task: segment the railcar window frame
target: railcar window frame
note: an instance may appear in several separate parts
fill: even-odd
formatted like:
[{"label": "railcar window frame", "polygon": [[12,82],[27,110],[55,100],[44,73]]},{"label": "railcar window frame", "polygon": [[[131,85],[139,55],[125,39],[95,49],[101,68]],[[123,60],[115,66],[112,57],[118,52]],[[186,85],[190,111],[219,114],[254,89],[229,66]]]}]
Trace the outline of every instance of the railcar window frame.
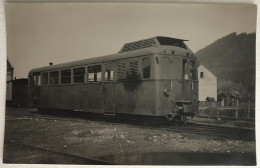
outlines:
[{"label": "railcar window frame", "polygon": [[29,74],[29,86],[34,86],[34,81],[33,74]]},{"label": "railcar window frame", "polygon": [[114,74],[114,70],[115,69],[106,67],[104,76],[105,80],[105,82],[111,82],[115,80]]},{"label": "railcar window frame", "polygon": [[[73,67],[72,70],[73,76],[72,74],[73,78],[73,82],[71,83],[75,84],[79,84],[86,83],[86,68],[87,70],[86,66],[81,66],[77,67]],[[80,74],[75,75],[75,70],[78,69],[83,69],[83,71],[82,72],[84,73],[78,73]],[[78,79],[82,80],[79,82],[74,82],[76,81],[75,78],[76,77],[82,77]]]},{"label": "railcar window frame", "polygon": [[[72,84],[72,69],[71,68],[67,68],[65,69],[61,69],[60,72],[60,83],[61,85],[65,85]],[[66,79],[66,78],[70,79],[66,81],[70,81],[66,83],[65,81],[65,84],[63,80]],[[65,74],[64,76],[64,72],[66,71],[70,73],[71,74]]]},{"label": "railcar window frame", "polygon": [[[49,85],[49,72],[42,72],[40,73],[41,81],[41,86],[45,86]],[[44,74],[47,74],[47,76],[44,76]],[[46,78],[46,79],[45,80],[45,78]]]},{"label": "railcar window frame", "polygon": [[34,82],[33,86],[40,86],[41,85],[40,80],[41,82],[41,78],[40,73],[34,73],[33,76],[33,82]]},{"label": "railcar window frame", "polygon": [[49,74],[49,85],[59,85],[60,83],[60,72],[57,70],[53,71],[50,71]]},{"label": "railcar window frame", "polygon": [[40,86],[39,82],[40,80],[40,73],[35,73],[33,74],[29,74],[28,80],[29,82],[29,86],[33,87],[38,86]]},{"label": "railcar window frame", "polygon": [[37,74],[37,80],[36,84],[37,86],[41,86],[41,75],[39,74]]},{"label": "railcar window frame", "polygon": [[[93,65],[87,65],[87,82],[91,83],[98,82],[102,82],[103,77],[101,76],[103,76],[102,69],[102,64],[95,64]],[[91,79],[92,79],[92,77],[90,78],[90,74],[91,75],[93,74],[93,81],[89,79]]]}]

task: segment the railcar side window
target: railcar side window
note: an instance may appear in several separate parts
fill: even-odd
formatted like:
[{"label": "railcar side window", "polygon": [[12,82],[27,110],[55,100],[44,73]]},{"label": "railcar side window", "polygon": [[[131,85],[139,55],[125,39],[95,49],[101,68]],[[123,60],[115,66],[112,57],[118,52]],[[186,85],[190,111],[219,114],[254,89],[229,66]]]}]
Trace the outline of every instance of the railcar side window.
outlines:
[{"label": "railcar side window", "polygon": [[37,80],[36,85],[39,86],[41,85],[41,77],[39,73],[37,76]]},{"label": "railcar side window", "polygon": [[92,66],[89,66],[88,69],[88,81],[91,82],[96,82],[101,81],[102,77],[101,69],[101,65],[96,65]]},{"label": "railcar side window", "polygon": [[40,84],[40,79],[41,81],[40,74],[38,73],[36,74],[34,74],[33,79],[33,85],[35,86],[39,86]]},{"label": "railcar side window", "polygon": [[106,69],[105,76],[105,81],[113,81],[114,79],[113,74],[113,70],[109,69]]},{"label": "railcar side window", "polygon": [[163,58],[165,57],[161,58],[159,64],[160,62],[160,78],[163,79],[168,79],[170,74],[170,59],[168,58]]},{"label": "railcar side window", "polygon": [[55,85],[59,84],[59,71],[52,71],[54,72],[50,72],[49,84],[51,85]]},{"label": "railcar side window", "polygon": [[41,74],[41,85],[48,85],[48,72],[45,72]]},{"label": "railcar side window", "polygon": [[74,83],[84,83],[85,79],[85,68],[83,67],[79,67],[81,68],[74,68],[73,71],[73,79]]},{"label": "railcar side window", "polygon": [[183,79],[188,79],[189,72],[188,63],[186,59],[183,59],[183,68],[182,66],[183,72]]},{"label": "railcar side window", "polygon": [[142,64],[143,74],[143,78],[150,78],[150,75],[151,63],[149,58],[145,58],[144,60],[143,58]]},{"label": "railcar side window", "polygon": [[33,78],[33,82],[34,84],[32,85],[37,86],[37,76],[34,75]]},{"label": "railcar side window", "polygon": [[61,70],[61,84],[70,84],[71,82],[71,69],[67,69],[65,70]]}]

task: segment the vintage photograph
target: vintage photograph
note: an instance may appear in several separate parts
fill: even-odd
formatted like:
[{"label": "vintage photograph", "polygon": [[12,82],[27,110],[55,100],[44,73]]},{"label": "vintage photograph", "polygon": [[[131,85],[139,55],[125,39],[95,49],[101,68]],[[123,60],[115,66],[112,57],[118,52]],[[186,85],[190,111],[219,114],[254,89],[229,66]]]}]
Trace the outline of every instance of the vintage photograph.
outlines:
[{"label": "vintage photograph", "polygon": [[3,153],[3,163],[8,164],[43,164],[104,165],[196,165],[223,166],[230,165],[256,166],[255,111],[256,61],[256,28],[257,6],[252,4],[235,5],[227,4],[188,4],[166,3],[20,3],[10,2],[5,5],[6,14],[7,46],[6,103]]}]

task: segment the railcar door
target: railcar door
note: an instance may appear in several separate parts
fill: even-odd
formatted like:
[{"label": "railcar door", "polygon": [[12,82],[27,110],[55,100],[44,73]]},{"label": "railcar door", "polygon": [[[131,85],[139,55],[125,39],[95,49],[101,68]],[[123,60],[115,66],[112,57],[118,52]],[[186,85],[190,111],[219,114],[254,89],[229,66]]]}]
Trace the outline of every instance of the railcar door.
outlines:
[{"label": "railcar door", "polygon": [[36,106],[37,106],[40,98],[40,88],[39,86],[41,82],[40,80],[41,78],[40,79],[40,74],[38,73],[36,74],[30,75],[29,78],[30,78],[29,80],[30,94],[29,96],[31,100],[33,105]]},{"label": "railcar door", "polygon": [[114,76],[115,72],[115,67],[114,63],[107,63],[109,64],[105,64],[104,71],[104,83],[103,87],[104,101],[104,112],[107,113],[114,113],[115,111],[115,104],[114,100],[115,92],[115,85],[116,83],[114,82],[115,80]]},{"label": "railcar door", "polygon": [[102,76],[102,72],[103,66],[102,68],[101,64],[96,64],[98,65],[94,65],[88,66],[88,83],[86,86],[86,91],[87,101],[86,99],[87,108],[90,112],[94,112],[101,113],[104,111],[104,106],[103,85]]}]

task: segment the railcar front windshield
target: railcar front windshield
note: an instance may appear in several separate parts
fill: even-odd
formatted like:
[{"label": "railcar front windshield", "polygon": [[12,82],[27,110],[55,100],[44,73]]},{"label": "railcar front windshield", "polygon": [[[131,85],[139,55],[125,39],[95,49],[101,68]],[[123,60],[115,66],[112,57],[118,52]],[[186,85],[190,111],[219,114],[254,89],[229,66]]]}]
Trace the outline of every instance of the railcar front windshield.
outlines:
[{"label": "railcar front windshield", "polygon": [[171,72],[170,74],[171,70],[170,63],[170,59],[166,57],[162,57],[161,59],[160,57],[160,78],[163,79],[169,79],[171,76]]},{"label": "railcar front windshield", "polygon": [[170,58],[172,57],[163,56],[156,59],[156,61],[159,66],[159,78],[162,79],[174,79],[193,80],[197,80],[197,67],[196,60],[189,58],[174,57]]},{"label": "railcar front windshield", "polygon": [[197,65],[195,60],[189,59],[183,59],[182,62],[182,69],[183,79],[186,80],[197,80]]},{"label": "railcar front windshield", "polygon": [[190,64],[189,68],[190,74],[190,79],[193,80],[197,80],[197,65],[195,60],[190,60]]}]

